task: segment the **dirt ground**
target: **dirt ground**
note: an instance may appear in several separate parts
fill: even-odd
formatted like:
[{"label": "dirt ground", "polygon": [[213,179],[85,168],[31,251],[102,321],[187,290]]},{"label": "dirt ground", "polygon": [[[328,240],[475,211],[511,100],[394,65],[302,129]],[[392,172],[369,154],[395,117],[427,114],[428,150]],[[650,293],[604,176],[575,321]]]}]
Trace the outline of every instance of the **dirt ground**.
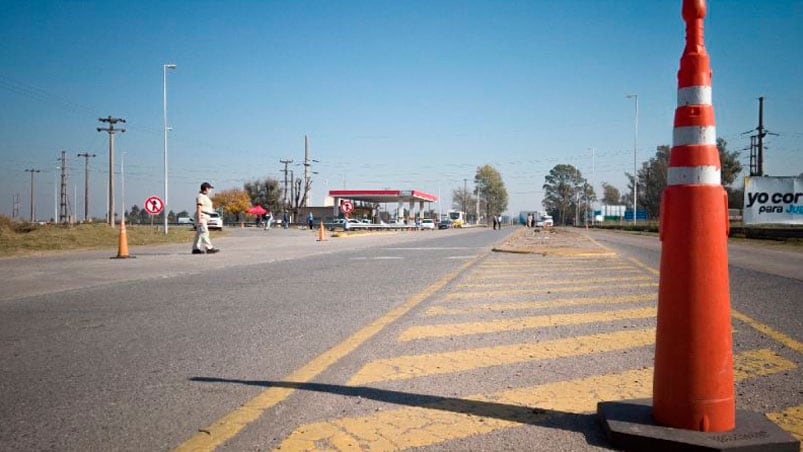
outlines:
[{"label": "dirt ground", "polygon": [[504,243],[494,249],[494,251],[503,252],[531,254],[576,256],[591,255],[601,255],[610,254],[612,252],[588,237],[573,229],[560,227],[531,229],[522,227],[508,238]]}]

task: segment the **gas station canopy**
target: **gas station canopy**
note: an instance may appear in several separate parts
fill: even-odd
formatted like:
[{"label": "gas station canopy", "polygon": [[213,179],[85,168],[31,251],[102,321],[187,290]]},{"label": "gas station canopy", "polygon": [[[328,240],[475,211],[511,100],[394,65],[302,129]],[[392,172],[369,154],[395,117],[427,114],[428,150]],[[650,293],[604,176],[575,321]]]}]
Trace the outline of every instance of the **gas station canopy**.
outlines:
[{"label": "gas station canopy", "polygon": [[406,202],[410,203],[419,202],[433,202],[437,201],[437,197],[431,194],[415,190],[329,190],[329,196],[336,199],[347,199],[357,201],[362,201],[376,203],[383,203]]}]

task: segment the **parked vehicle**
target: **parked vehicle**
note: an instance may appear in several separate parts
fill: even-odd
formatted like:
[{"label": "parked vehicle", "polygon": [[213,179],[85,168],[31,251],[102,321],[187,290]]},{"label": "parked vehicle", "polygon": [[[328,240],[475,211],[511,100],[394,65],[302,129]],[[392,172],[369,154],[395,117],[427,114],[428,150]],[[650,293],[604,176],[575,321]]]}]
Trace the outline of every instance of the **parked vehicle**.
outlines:
[{"label": "parked vehicle", "polygon": [[426,218],[421,220],[420,227],[422,229],[434,230],[436,227],[435,223],[433,219]]},{"label": "parked vehicle", "polygon": [[448,219],[443,219],[438,225],[438,229],[448,229],[453,227],[453,223],[452,220]]},{"label": "parked vehicle", "polygon": [[194,223],[194,219],[190,217],[178,217],[176,221],[178,225],[193,225]]},{"label": "parked vehicle", "polygon": [[223,221],[219,213],[215,212],[208,214],[209,218],[207,221],[207,225],[210,230],[214,229],[221,230],[223,229]]},{"label": "parked vehicle", "polygon": [[552,227],[554,224],[552,217],[549,215],[541,215],[536,221],[536,222],[535,226],[543,228],[544,227]]}]

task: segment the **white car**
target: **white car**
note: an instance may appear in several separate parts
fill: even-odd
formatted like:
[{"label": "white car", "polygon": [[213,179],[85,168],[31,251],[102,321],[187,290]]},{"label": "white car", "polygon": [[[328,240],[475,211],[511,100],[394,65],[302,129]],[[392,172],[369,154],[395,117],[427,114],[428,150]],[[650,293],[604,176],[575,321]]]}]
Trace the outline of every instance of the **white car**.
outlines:
[{"label": "white car", "polygon": [[435,230],[436,226],[434,221],[435,220],[426,218],[421,220],[420,227],[423,231],[423,229]]},{"label": "white car", "polygon": [[542,215],[536,222],[536,227],[540,227],[542,228],[547,227],[551,227],[554,225],[552,217],[549,215]]},{"label": "white car", "polygon": [[214,229],[221,230],[223,229],[223,222],[221,218],[219,213],[214,212],[208,214],[209,217],[207,221],[207,225],[210,230]]}]

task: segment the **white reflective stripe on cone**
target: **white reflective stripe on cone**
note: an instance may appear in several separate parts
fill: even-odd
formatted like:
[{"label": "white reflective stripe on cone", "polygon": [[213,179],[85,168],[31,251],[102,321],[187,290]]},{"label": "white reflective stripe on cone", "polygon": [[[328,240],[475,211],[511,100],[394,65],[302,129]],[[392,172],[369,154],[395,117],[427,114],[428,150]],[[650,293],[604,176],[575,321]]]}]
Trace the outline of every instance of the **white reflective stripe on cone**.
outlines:
[{"label": "white reflective stripe on cone", "polygon": [[712,88],[709,86],[693,86],[691,87],[679,88],[677,92],[677,106],[698,105],[712,105]]},{"label": "white reflective stripe on cone", "polygon": [[689,145],[716,145],[716,127],[714,126],[707,127],[695,126],[687,126],[683,127],[675,127],[673,133],[673,147]]},{"label": "white reflective stripe on cone", "polygon": [[700,166],[696,167],[668,167],[667,185],[721,185],[721,170],[714,166]]}]

